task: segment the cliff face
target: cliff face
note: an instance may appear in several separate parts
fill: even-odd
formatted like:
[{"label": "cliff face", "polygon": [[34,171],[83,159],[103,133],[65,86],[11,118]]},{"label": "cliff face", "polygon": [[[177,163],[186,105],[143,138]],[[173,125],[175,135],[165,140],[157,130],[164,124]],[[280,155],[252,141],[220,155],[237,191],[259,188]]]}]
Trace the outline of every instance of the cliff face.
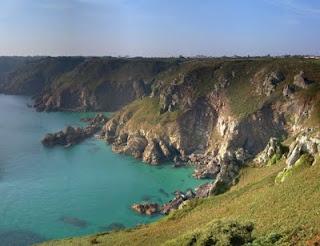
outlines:
[{"label": "cliff face", "polygon": [[169,60],[145,59],[127,59],[105,58],[88,58],[69,72],[65,73],[53,82],[48,89],[37,98],[35,106],[41,111],[53,111],[57,110],[76,111],[114,111],[127,104],[135,99],[148,95],[150,92],[150,87],[153,82],[155,77],[161,72],[175,65],[176,61]]},{"label": "cliff face", "polygon": [[157,75],[163,71],[175,66],[181,62],[179,59],[166,59],[120,58],[70,57],[40,57],[38,58],[19,58],[24,62],[13,62],[14,58],[1,59],[5,60],[0,62],[0,92],[10,94],[18,94],[35,96],[35,107],[40,111],[85,111],[89,110],[98,111],[114,111],[134,100],[149,94],[151,85]]},{"label": "cliff face", "polygon": [[[213,178],[223,184],[229,184],[234,181],[241,166],[252,159],[265,148],[271,138],[285,139],[298,133],[307,128],[317,128],[319,120],[319,85],[320,73],[317,65],[300,60],[280,60],[272,59],[260,61],[222,61],[202,62],[196,61],[183,64],[177,69],[168,73],[153,83],[151,96],[138,100],[118,112],[105,126],[104,130],[106,140],[111,144],[115,152],[128,154],[147,162],[155,165],[167,160],[175,161],[177,165],[188,162],[196,164],[195,176],[199,178]],[[213,185],[204,189],[216,189],[217,187]]]},{"label": "cliff face", "polygon": [[[3,75],[2,79],[2,83],[0,83],[0,92],[11,94],[29,95],[32,96],[39,95],[43,91],[49,87],[53,82],[63,74],[73,69],[84,60],[84,58],[76,57],[60,57],[54,58],[48,57],[12,58],[8,57],[10,58],[6,58],[6,63],[14,63]],[[4,68],[5,64],[0,63],[0,67]]]}]

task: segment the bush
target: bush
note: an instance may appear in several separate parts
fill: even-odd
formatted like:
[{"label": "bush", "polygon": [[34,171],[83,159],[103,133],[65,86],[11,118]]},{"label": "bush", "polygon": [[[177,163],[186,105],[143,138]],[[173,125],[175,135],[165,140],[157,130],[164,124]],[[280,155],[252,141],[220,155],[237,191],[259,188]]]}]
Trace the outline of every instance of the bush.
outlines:
[{"label": "bush", "polygon": [[252,234],[253,228],[254,228],[252,223],[241,223],[233,221],[214,221],[208,224],[207,226],[200,230],[195,230],[190,233],[185,234],[175,239],[166,242],[164,245],[168,246],[175,245],[179,245],[183,246],[186,245],[190,246],[195,245],[199,246],[214,245],[232,245],[236,246],[241,245],[245,245],[253,241]]}]

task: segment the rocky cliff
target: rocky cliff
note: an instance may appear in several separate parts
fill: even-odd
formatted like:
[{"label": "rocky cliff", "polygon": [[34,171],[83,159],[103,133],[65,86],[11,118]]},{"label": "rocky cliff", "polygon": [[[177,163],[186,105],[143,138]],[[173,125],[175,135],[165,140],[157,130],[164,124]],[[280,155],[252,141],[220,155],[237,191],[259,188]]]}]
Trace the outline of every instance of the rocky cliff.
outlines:
[{"label": "rocky cliff", "polygon": [[40,111],[114,111],[134,100],[147,95],[150,93],[150,88],[157,75],[163,71],[175,66],[181,62],[181,59],[139,58],[86,57],[47,57],[13,58],[8,57],[0,59],[0,92],[10,94],[30,95],[35,97],[35,107]]},{"label": "rocky cliff", "polygon": [[290,59],[265,59],[267,60],[223,61],[189,61],[182,64],[176,69],[172,70],[161,76],[154,82],[150,96],[139,99],[125,107],[114,115],[104,128],[106,142],[111,144],[115,152],[131,155],[153,165],[157,165],[168,160],[173,161],[179,166],[185,163],[191,163],[195,165],[195,171],[194,176],[198,178],[213,178],[216,182],[202,187],[198,190],[198,196],[219,192],[235,181],[241,167],[250,161],[267,146],[271,137],[283,140],[308,128],[317,128],[319,121],[319,108],[320,92],[319,82],[320,76],[319,65],[302,60]]}]

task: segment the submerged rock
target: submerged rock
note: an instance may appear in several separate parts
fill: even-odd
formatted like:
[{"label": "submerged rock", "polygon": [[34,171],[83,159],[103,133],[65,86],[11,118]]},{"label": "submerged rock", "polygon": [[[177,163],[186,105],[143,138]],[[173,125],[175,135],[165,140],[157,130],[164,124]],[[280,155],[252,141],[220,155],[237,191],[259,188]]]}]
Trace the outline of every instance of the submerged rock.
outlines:
[{"label": "submerged rock", "polygon": [[121,230],[127,228],[122,224],[117,222],[113,222],[115,223],[112,223],[106,226],[100,227],[101,230],[106,231],[114,231]]},{"label": "submerged rock", "polygon": [[159,194],[160,193],[166,196],[167,197],[169,197],[169,193],[164,190],[165,189],[160,188],[159,190]]},{"label": "submerged rock", "polygon": [[75,226],[81,228],[86,228],[88,225],[87,221],[80,219],[76,217],[68,216],[63,216],[59,218],[59,221],[63,222],[63,223]]}]

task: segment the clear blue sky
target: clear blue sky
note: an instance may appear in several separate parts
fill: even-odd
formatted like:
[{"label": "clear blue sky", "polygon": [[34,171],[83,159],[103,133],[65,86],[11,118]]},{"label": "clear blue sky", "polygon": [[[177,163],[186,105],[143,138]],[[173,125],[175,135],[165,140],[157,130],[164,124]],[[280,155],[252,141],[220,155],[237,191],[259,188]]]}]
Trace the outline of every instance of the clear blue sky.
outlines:
[{"label": "clear blue sky", "polygon": [[315,0],[0,0],[0,55],[119,55],[142,56],[211,55],[216,56],[236,54],[240,55],[287,54],[320,54],[320,0]]}]

